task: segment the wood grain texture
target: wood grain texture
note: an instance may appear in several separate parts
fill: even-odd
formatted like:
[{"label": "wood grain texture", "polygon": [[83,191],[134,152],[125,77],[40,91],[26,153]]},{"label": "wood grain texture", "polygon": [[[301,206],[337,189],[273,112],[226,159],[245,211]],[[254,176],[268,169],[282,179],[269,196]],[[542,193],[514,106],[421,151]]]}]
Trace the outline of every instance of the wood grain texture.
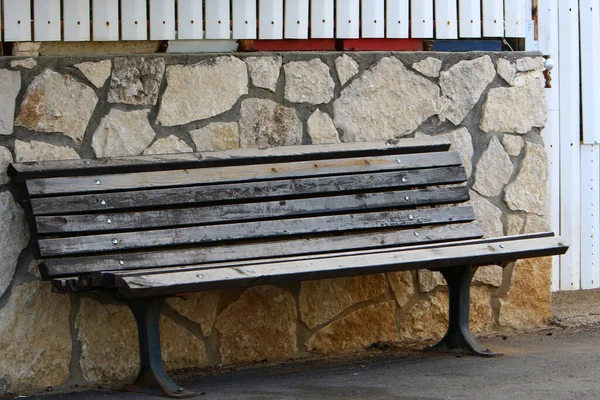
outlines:
[{"label": "wood grain texture", "polygon": [[369,157],[345,158],[292,162],[279,164],[275,163],[247,166],[233,166],[147,172],[39,179],[27,180],[26,185],[30,196],[37,196],[47,194],[58,194],[90,192],[101,192],[147,188],[186,186],[192,184],[206,184],[218,182],[242,182],[283,179],[298,177],[330,176],[363,172],[371,172],[414,169],[461,165],[460,156],[455,152],[437,152],[431,153]]},{"label": "wood grain texture", "polygon": [[420,235],[415,237],[413,229],[363,233],[344,233],[343,235],[308,237],[300,239],[284,239],[232,245],[198,247],[196,248],[120,253],[91,256],[81,256],[45,259],[39,266],[44,277],[59,277],[111,270],[130,270],[170,266],[181,266],[214,262],[257,259],[280,256],[314,254],[357,249],[387,248],[397,246],[405,246],[437,242],[480,238],[483,234],[478,225],[473,222],[425,227],[419,229]]},{"label": "wood grain texture", "polygon": [[440,188],[387,192],[381,193],[362,193],[357,195],[337,196],[224,205],[170,209],[162,208],[158,210],[137,212],[52,216],[36,217],[37,231],[42,234],[56,233],[123,231],[205,225],[208,224],[230,222],[241,222],[253,220],[268,220],[344,213],[350,214],[372,210],[407,208],[425,205],[429,206],[464,202],[470,199],[467,187],[444,187]]},{"label": "wood grain texture", "polygon": [[351,231],[367,229],[379,229],[405,227],[447,223],[465,222],[474,220],[474,209],[468,205],[459,207],[423,209],[403,211],[378,212],[350,215],[340,215],[228,224],[196,227],[117,233],[62,238],[42,239],[38,241],[40,252],[43,257],[73,254],[81,254],[98,252],[180,245],[194,245],[213,242],[313,234],[319,233]]},{"label": "wood grain texture", "polygon": [[194,204],[199,205],[218,203],[236,202],[255,199],[304,197],[310,195],[324,195],[330,193],[358,193],[368,191],[421,187],[433,185],[464,183],[467,177],[463,166],[452,167],[432,168],[402,171],[301,178],[285,180],[192,186],[163,189],[138,190],[95,194],[81,194],[32,198],[30,202],[34,215],[45,215],[114,210],[120,210]]},{"label": "wood grain texture", "polygon": [[564,254],[568,248],[561,238],[550,237],[548,238],[520,239],[512,241],[502,241],[502,248],[498,243],[469,244],[458,246],[450,244],[434,248],[405,250],[388,252],[376,255],[369,254],[266,264],[241,267],[206,269],[199,271],[185,271],[160,274],[117,277],[117,285],[122,296],[126,298],[166,295],[204,290],[210,290],[278,283],[292,281],[388,272],[411,269],[430,268],[436,269],[468,265],[476,266],[527,258]]},{"label": "wood grain texture", "polygon": [[211,166],[244,165],[266,163],[311,160],[344,157],[365,157],[389,154],[405,154],[444,151],[449,149],[450,143],[447,139],[432,137],[428,138],[393,140],[382,142],[292,146],[263,149],[248,149],[213,152],[135,156],[94,159],[14,163],[9,166],[9,175],[14,181],[19,182],[27,179],[63,176],[98,175],[109,173],[135,172],[195,168]]}]

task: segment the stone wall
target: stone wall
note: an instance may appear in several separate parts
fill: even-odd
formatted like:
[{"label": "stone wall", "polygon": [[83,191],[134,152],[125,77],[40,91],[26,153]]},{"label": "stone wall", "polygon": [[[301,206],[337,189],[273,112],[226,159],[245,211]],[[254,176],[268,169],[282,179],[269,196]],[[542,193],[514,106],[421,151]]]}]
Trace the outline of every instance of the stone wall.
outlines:
[{"label": "stone wall", "polygon": [[[545,203],[547,162],[539,129],[545,125],[543,61],[536,54],[357,53],[254,54],[0,59],[0,288],[0,393],[116,381],[132,377],[138,365],[134,321],[127,308],[105,294],[59,295],[50,293],[49,284],[40,281],[28,243],[29,235],[15,186],[11,185],[5,173],[8,162],[19,161],[83,158],[373,140],[430,135],[447,136],[461,154],[468,169],[473,205],[488,237],[545,230]],[[169,299],[162,321],[165,360],[170,370],[213,365],[272,361],[367,348],[374,343],[439,338],[446,328],[448,293],[438,272],[414,271],[194,294],[186,299]],[[504,329],[518,329],[542,325],[550,312],[550,262],[543,258],[502,268],[493,265],[479,270],[472,294],[472,320],[474,332]]]}]

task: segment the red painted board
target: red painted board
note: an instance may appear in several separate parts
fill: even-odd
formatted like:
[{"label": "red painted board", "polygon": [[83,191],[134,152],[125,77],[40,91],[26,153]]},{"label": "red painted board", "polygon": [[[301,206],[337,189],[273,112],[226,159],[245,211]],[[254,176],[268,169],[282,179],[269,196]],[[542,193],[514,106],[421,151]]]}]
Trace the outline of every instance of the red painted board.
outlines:
[{"label": "red painted board", "polygon": [[341,44],[341,48],[338,50],[353,51],[423,51],[423,40],[419,39],[377,39],[344,39],[340,40]]},{"label": "red painted board", "polygon": [[240,51],[261,51],[265,52],[284,51],[336,51],[336,39],[286,39],[284,40],[246,40],[240,41]]}]

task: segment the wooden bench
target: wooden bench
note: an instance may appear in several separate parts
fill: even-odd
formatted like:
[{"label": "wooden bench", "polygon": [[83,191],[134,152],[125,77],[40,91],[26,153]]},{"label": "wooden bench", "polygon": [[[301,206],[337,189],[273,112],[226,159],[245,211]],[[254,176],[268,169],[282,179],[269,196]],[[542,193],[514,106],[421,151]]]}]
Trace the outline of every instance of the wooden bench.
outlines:
[{"label": "wooden bench", "polygon": [[30,220],[42,279],[51,280],[56,293],[107,290],[127,302],[138,324],[141,366],[138,378],[128,389],[142,391],[158,386],[166,397],[190,397],[194,394],[176,385],[165,372],[161,356],[159,316],[164,298],[191,292],[424,268],[441,271],[447,282],[450,300],[448,333],[435,348],[466,349],[483,356],[492,354],[477,344],[469,329],[469,285],[478,266],[503,263],[524,258],[563,254],[568,247],[551,233],[483,239],[471,206],[465,204],[469,199],[465,172],[458,154],[450,151],[448,141],[409,139],[384,143],[360,143],[172,155],[128,157],[110,159],[15,163],[9,167],[10,178],[24,186],[27,197],[23,202]]}]

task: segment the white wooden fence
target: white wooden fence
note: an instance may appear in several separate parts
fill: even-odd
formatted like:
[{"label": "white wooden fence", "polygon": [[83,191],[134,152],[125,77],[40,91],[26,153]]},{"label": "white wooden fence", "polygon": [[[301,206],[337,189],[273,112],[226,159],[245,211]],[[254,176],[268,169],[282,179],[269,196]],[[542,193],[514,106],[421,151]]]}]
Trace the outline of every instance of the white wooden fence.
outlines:
[{"label": "white wooden fence", "polygon": [[284,0],[27,0],[3,0],[3,13],[4,41],[91,41],[199,39],[294,39],[321,38],[430,38],[447,39],[493,37],[525,38],[531,26],[531,0]]},{"label": "white wooden fence", "polygon": [[597,71],[600,60],[600,0],[539,0],[539,49],[546,54],[550,54],[557,64],[552,72],[553,88],[548,91],[549,120],[543,134],[550,160],[549,208],[551,213],[552,228],[568,239],[571,247],[568,253],[555,261],[552,286],[555,291],[600,288],[600,76]]}]

